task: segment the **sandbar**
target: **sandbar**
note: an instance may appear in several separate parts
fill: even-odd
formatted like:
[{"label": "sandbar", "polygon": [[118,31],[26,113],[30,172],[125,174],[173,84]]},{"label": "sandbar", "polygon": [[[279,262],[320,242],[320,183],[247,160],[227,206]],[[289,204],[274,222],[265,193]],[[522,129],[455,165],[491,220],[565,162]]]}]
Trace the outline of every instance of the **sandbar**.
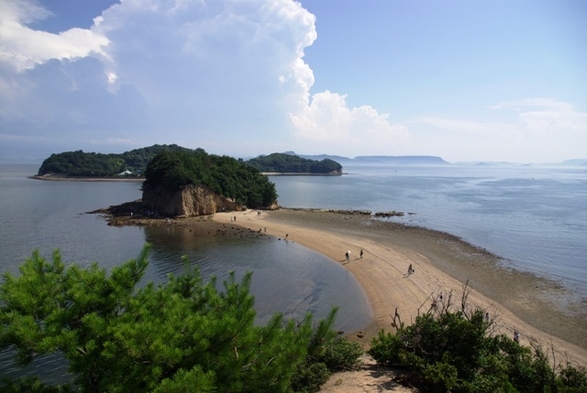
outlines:
[{"label": "sandbar", "polygon": [[[571,363],[576,366],[587,366],[587,309],[585,299],[573,298],[573,294],[559,283],[526,273],[504,268],[499,262],[501,258],[447,233],[380,220],[368,215],[325,211],[318,209],[282,209],[272,211],[258,211],[254,210],[214,214],[211,220],[221,223],[241,226],[253,230],[263,229],[269,235],[303,245],[335,261],[354,275],[366,294],[373,316],[372,323],[357,332],[348,332],[347,337],[368,348],[372,338],[382,329],[393,332],[392,317],[396,309],[404,323],[410,324],[417,315],[425,313],[440,299],[445,304],[450,300],[453,310],[460,310],[463,291],[467,292],[467,309],[481,309],[489,315],[494,331],[513,337],[513,331],[519,331],[522,345],[540,345],[559,364]],[[406,274],[410,263],[416,272],[410,275]],[[347,251],[351,252],[349,260],[344,256]]]}]

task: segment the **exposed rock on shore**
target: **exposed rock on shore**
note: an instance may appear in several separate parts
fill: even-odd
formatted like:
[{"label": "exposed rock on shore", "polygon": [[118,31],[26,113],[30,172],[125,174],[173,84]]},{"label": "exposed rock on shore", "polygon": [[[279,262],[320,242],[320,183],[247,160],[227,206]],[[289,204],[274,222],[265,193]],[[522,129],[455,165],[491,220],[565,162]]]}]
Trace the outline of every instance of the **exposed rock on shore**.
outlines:
[{"label": "exposed rock on shore", "polygon": [[241,211],[245,208],[236,202],[220,195],[203,185],[197,186],[191,185],[187,185],[180,190],[172,191],[162,188],[145,190],[143,193],[142,204],[144,208],[151,210],[164,217],[175,217],[182,216],[189,217],[213,214],[220,211]]},{"label": "exposed rock on shore", "polygon": [[[170,219],[210,216],[218,212],[234,212],[246,210],[246,207],[217,193],[205,186],[188,185],[176,191],[172,191],[163,188],[143,191],[142,199],[89,212],[89,214],[102,214],[108,216],[109,225],[115,226],[132,225],[155,225],[168,224]],[[280,206],[276,203],[266,208],[268,210],[276,210]]]}]

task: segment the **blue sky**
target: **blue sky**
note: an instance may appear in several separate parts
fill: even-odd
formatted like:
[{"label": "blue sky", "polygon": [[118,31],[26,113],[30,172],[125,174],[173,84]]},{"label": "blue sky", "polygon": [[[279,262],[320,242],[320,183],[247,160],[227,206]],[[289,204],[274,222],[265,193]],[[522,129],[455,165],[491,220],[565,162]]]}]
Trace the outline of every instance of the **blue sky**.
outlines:
[{"label": "blue sky", "polygon": [[525,1],[473,0],[418,1],[414,0],[301,0],[34,0],[0,0],[0,160],[42,159],[53,153],[74,150],[117,153],[158,143],[205,149],[208,153],[247,157],[292,150],[300,154],[371,155],[438,155],[449,161],[501,161],[547,163],[587,156],[587,2],[580,0]]}]

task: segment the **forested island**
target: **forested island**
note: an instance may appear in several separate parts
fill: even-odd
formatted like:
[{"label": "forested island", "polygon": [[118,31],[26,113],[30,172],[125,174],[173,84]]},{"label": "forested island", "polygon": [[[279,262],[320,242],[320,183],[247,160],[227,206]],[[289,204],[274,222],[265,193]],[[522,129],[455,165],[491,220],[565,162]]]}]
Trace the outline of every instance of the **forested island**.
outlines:
[{"label": "forested island", "polygon": [[[194,150],[182,147],[174,144],[170,145],[157,145],[133,150],[119,154],[108,154],[89,152],[77,151],[57,153],[44,160],[38,172],[37,176],[87,177],[143,177],[146,168],[149,162],[158,154],[162,152],[193,152]],[[202,150],[197,148],[195,151]]]},{"label": "forested island", "polygon": [[[53,177],[77,178],[81,177],[94,178],[143,178],[148,164],[158,154],[164,152],[196,153],[205,151],[201,149],[190,149],[173,144],[169,145],[157,145],[133,150],[119,154],[108,154],[78,151],[66,152],[53,154],[48,158],[44,160],[36,176],[48,178]],[[239,159],[239,161],[262,172],[269,173],[310,174],[323,174],[338,175],[342,174],[342,165],[330,159],[316,160],[309,159],[285,153],[274,153],[267,156],[261,156],[248,160]]]},{"label": "forested island", "polygon": [[293,174],[317,174],[342,175],[342,166],[337,162],[330,159],[322,159],[321,161],[304,158],[296,155],[285,153],[274,153],[266,156],[260,156],[246,161],[246,163],[264,173]]},{"label": "forested island", "polygon": [[181,217],[191,217],[209,215],[219,212],[238,211],[249,209],[278,209],[276,186],[270,181],[267,176],[240,160],[226,156],[218,156],[206,153],[202,148],[191,151],[162,151],[149,162],[145,170],[145,178],[142,185],[142,199],[90,212],[104,214],[110,217],[110,225],[116,225],[121,217],[131,218],[134,224],[143,225],[143,219],[153,219]]},{"label": "forested island", "polygon": [[261,174],[258,170],[233,157],[212,155],[201,149],[191,151],[164,151],[156,155],[148,164],[145,171],[145,180],[142,187],[143,193],[143,204],[163,214],[172,216],[181,215],[191,216],[196,215],[211,214],[219,210],[240,210],[244,208],[268,208],[275,205],[277,201],[277,194],[274,183],[270,182],[266,176]]}]

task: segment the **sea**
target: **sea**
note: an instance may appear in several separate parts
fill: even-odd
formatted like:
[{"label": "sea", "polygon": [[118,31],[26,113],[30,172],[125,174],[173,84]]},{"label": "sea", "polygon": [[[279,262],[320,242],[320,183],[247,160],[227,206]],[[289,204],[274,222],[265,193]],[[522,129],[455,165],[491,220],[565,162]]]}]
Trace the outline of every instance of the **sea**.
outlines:
[{"label": "sea", "polygon": [[500,257],[502,267],[531,273],[560,283],[580,297],[587,297],[587,167],[577,167],[514,165],[448,165],[428,167],[360,165],[344,167],[345,175],[330,177],[296,177],[272,176],[282,206],[308,208],[317,207],[341,210],[369,210],[373,212],[401,212],[404,216],[387,218],[391,221],[447,232]]},{"label": "sea", "polygon": [[[173,227],[110,227],[101,216],[88,212],[141,198],[140,182],[88,182],[42,181],[29,178],[39,170],[37,165],[16,165],[0,164],[0,271],[18,274],[18,268],[36,248],[48,260],[57,248],[64,262],[88,266],[94,261],[107,270],[137,256],[146,242],[151,243],[150,265],[142,282],[164,282],[170,273],[180,274],[183,269],[182,256],[186,256],[192,265],[198,266],[205,280],[215,275],[221,283],[232,271],[240,278],[248,271],[253,272],[251,291],[254,296],[258,323],[266,322],[274,312],[281,312],[288,318],[301,319],[309,311],[317,318],[324,317],[333,306],[340,306],[336,328],[348,332],[359,330],[370,322],[371,314],[365,295],[353,276],[335,262],[293,242],[272,238],[236,238],[196,237],[187,230]],[[448,165],[432,167],[367,165],[345,165],[343,176],[271,176],[270,180],[275,183],[280,206],[295,208],[317,208],[341,210],[369,210],[373,212],[403,212],[403,216],[383,219],[451,233],[500,257],[502,267],[531,273],[560,283],[578,298],[587,298],[587,171],[585,167],[490,165]],[[48,382],[66,379],[66,363],[58,355],[45,358],[22,370],[13,363],[11,350],[0,351],[0,377],[36,374]]]}]

